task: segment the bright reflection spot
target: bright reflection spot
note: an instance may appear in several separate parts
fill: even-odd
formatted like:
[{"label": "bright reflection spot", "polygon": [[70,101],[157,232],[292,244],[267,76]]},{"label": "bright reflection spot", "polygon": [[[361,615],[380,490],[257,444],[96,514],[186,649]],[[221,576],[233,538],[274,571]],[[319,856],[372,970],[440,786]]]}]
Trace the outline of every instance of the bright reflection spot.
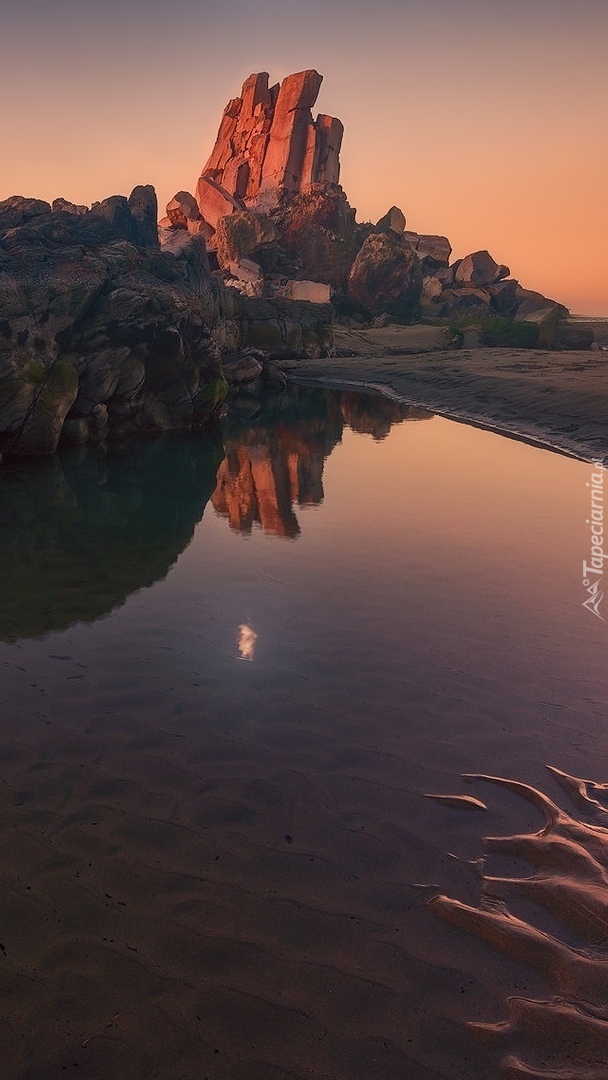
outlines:
[{"label": "bright reflection spot", "polygon": [[249,625],[245,624],[238,625],[238,642],[239,658],[245,660],[251,661],[254,659],[255,647],[258,635]]}]

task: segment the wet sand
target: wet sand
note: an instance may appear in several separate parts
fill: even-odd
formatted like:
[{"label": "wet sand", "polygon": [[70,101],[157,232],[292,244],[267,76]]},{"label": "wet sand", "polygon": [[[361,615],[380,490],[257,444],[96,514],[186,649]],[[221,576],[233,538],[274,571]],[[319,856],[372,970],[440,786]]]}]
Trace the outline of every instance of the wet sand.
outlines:
[{"label": "wet sand", "polygon": [[296,360],[286,365],[290,378],[379,391],[446,416],[521,437],[533,443],[558,449],[586,460],[605,459],[608,452],[608,351],[555,351],[502,348],[448,349],[445,331],[432,327],[389,327],[379,330],[352,331],[339,328],[336,333],[337,351],[358,353],[314,360]]},{"label": "wet sand", "polygon": [[[528,785],[498,777],[478,775],[466,779],[497,785],[527,800],[541,812],[546,822],[537,832],[485,838],[485,853],[478,863],[483,895],[477,907],[439,894],[430,900],[431,909],[449,924],[481,938],[502,953],[542,972],[555,995],[544,1000],[512,995],[505,1004],[508,1018],[496,1023],[470,1022],[471,1029],[503,1051],[499,1069],[504,1077],[555,1080],[605,1080],[608,1054],[608,952],[606,945],[608,866],[607,785],[571,776],[558,769],[548,767],[580,812],[573,817],[540,791]],[[538,927],[538,913],[544,909],[555,917],[557,933]],[[485,870],[489,859],[494,861],[494,873]],[[495,871],[498,859],[502,860],[502,872]]]}]

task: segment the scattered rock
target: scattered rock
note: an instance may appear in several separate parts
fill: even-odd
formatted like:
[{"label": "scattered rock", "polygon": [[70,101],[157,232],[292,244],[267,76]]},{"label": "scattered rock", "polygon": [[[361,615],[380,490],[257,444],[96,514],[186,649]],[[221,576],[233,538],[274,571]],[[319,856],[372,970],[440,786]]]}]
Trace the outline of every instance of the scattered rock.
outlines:
[{"label": "scattered rock", "polygon": [[455,272],[455,281],[459,283],[481,286],[493,284],[503,278],[508,277],[510,271],[506,266],[497,264],[486,249],[465,256],[459,263]]},{"label": "scattered rock", "polygon": [[193,195],[186,191],[180,191],[174,196],[166,206],[166,214],[171,226],[187,229],[189,221],[195,222],[202,220],[198,205]]},{"label": "scattered rock", "polygon": [[449,240],[445,236],[426,234],[420,234],[406,230],[403,235],[418,255],[423,268],[423,273],[431,272],[438,268],[447,268],[452,249]]},{"label": "scattered rock", "polygon": [[489,285],[486,287],[491,299],[491,306],[494,311],[501,316],[512,317],[516,312],[518,305],[518,298],[517,293],[519,286],[517,280],[508,278]]},{"label": "scattered rock", "polygon": [[405,216],[399,207],[393,205],[389,210],[376,224],[374,228],[374,232],[382,232],[391,231],[399,235],[404,233],[406,222]]},{"label": "scattered rock", "polygon": [[491,297],[489,292],[480,288],[466,287],[450,287],[445,289],[436,300],[439,316],[452,318],[472,314],[480,316],[490,314]]},{"label": "scattered rock", "polygon": [[229,269],[231,276],[242,282],[261,282],[263,277],[260,265],[251,260],[244,258],[237,262],[230,262]]},{"label": "scattered rock", "polygon": [[238,386],[255,381],[262,375],[263,366],[259,359],[251,352],[244,352],[227,356],[223,358],[223,365],[224,375],[229,386]]},{"label": "scattered rock", "polygon": [[546,297],[542,293],[524,289],[518,285],[516,292],[518,303],[518,316],[523,319],[534,312],[551,308],[555,308],[561,318],[568,316],[568,309],[556,301]]}]

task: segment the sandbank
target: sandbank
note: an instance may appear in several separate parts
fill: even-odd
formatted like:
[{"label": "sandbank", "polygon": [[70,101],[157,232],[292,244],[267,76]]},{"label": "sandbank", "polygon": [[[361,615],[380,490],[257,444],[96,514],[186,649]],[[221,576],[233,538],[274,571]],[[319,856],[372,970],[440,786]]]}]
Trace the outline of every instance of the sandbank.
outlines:
[{"label": "sandbank", "polygon": [[290,361],[285,367],[290,379],[380,392],[455,419],[473,423],[587,460],[605,459],[608,452],[608,350],[559,351],[506,348],[450,348],[445,329],[421,325],[362,330],[336,328],[336,357]]}]

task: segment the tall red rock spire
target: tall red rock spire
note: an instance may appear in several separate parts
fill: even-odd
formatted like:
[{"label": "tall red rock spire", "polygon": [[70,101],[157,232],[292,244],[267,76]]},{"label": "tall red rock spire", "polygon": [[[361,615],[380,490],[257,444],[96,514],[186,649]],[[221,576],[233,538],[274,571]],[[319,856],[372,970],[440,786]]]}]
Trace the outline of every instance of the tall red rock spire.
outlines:
[{"label": "tall red rock spire", "polygon": [[240,97],[230,101],[224,112],[214,147],[198,181],[196,196],[202,217],[215,229],[218,219],[236,208],[252,208],[267,211],[276,207],[283,198],[337,184],[339,179],[339,154],[344,127],[339,120],[320,113],[314,121],[312,111],[322,83],[322,76],[312,69],[287,76],[282,83],[269,88],[269,75],[265,72],[250,75],[243,85]]}]

